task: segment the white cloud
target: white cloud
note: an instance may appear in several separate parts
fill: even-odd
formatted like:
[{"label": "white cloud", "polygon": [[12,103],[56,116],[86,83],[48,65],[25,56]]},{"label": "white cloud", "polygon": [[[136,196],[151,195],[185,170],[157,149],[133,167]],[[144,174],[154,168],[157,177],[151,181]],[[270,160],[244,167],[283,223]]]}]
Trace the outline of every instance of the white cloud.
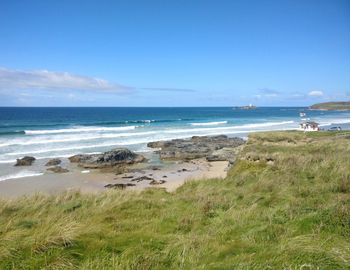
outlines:
[{"label": "white cloud", "polygon": [[72,74],[67,72],[55,72],[44,70],[30,70],[32,71],[14,70],[0,67],[0,91],[8,91],[13,89],[18,90],[88,90],[109,92],[118,93],[127,93],[138,90],[173,92],[194,92],[197,90],[182,88],[156,87],[137,87],[121,85],[116,83],[113,83],[103,79],[86,76]]},{"label": "white cloud", "polygon": [[53,72],[45,70],[24,71],[22,70],[13,70],[4,68],[0,68],[0,90],[15,89],[57,89],[84,90],[106,91],[117,92],[123,92],[131,90],[133,88],[109,82],[107,80],[86,76],[76,75],[65,72]]},{"label": "white cloud", "polygon": [[322,97],[324,95],[323,91],[311,91],[307,94],[310,96],[315,97]]}]

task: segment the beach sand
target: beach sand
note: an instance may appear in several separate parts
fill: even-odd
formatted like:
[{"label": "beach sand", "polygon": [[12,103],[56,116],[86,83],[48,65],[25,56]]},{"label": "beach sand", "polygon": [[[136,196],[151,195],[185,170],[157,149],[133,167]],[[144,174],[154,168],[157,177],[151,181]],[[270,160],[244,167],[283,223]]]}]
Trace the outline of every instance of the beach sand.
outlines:
[{"label": "beach sand", "polygon": [[[221,161],[209,162],[204,159],[198,159],[187,162],[168,162],[160,166],[138,165],[130,167],[130,172],[122,174],[117,174],[109,172],[101,172],[98,170],[89,170],[88,172],[82,173],[85,169],[80,168],[73,164],[69,165],[69,173],[52,173],[48,172],[43,175],[0,181],[0,198],[12,198],[25,195],[31,195],[36,193],[55,194],[66,191],[79,191],[83,193],[91,193],[102,192],[108,189],[104,185],[111,184],[131,184],[135,185],[126,188],[132,190],[143,190],[151,187],[164,188],[170,192],[175,190],[187,181],[214,178],[225,178],[229,164],[227,161]],[[146,178],[151,178],[157,181],[164,180],[165,182],[161,184],[150,185],[152,180]]]}]

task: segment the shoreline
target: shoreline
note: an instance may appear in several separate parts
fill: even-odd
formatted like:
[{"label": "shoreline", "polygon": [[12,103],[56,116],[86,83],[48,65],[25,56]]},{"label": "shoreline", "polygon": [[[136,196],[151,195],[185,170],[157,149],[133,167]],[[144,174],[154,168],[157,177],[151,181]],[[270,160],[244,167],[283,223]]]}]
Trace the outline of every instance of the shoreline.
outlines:
[{"label": "shoreline", "polygon": [[245,143],[243,139],[236,137],[228,137],[224,135],[218,136],[196,136],[186,139],[178,139],[167,141],[156,141],[146,144],[152,151],[142,155],[125,148],[116,148],[100,154],[79,154],[63,159],[54,158],[47,162],[43,160],[38,161],[30,155],[18,160],[14,167],[14,171],[18,173],[29,173],[37,171],[37,175],[0,181],[0,198],[9,197],[16,197],[24,195],[31,195],[36,193],[53,194],[72,190],[84,193],[92,193],[101,192],[108,189],[125,189],[138,191],[153,187],[166,189],[170,193],[188,181],[200,179],[219,178],[226,178],[228,168],[233,164],[239,151]]},{"label": "shoreline", "polygon": [[[232,162],[227,161],[208,160],[204,157],[198,158],[192,158],[186,161],[177,160],[168,161],[160,159],[160,154],[156,149],[151,152],[144,153],[147,160],[146,162],[130,165],[128,167],[128,172],[119,173],[113,172],[113,169],[108,170],[102,169],[85,169],[73,163],[69,162],[68,158],[61,158],[62,162],[60,165],[70,171],[66,173],[56,173],[47,171],[48,167],[44,165],[49,159],[37,159],[32,166],[18,167],[10,166],[17,169],[19,173],[27,170],[39,173],[37,175],[17,178],[13,178],[0,181],[0,199],[13,198],[41,193],[50,195],[72,190],[84,193],[93,193],[102,192],[109,189],[104,186],[109,185],[110,188],[117,188],[138,191],[153,187],[159,188],[163,188],[170,192],[174,191],[187,181],[202,179],[221,178],[225,178]],[[235,157],[240,150],[236,150]],[[153,184],[149,183],[154,180]],[[219,154],[226,154],[224,152]]]},{"label": "shoreline", "polygon": [[[39,193],[50,195],[54,195],[62,192],[71,191],[78,191],[82,193],[95,193],[107,191],[106,185],[119,185],[117,188],[139,191],[149,188],[164,188],[169,192],[173,192],[187,181],[192,181],[201,179],[218,178],[225,178],[229,167],[229,161],[216,161],[210,162],[203,159],[196,159],[186,162],[172,162],[163,166],[157,166],[145,164],[144,168],[131,167],[129,172],[118,174],[111,172],[102,172],[97,169],[87,170],[74,165],[70,166],[70,171],[66,173],[45,173],[40,175],[0,181],[0,199],[11,198],[32,195]],[[152,180],[159,182],[159,184],[150,184]],[[161,179],[166,182],[160,184]],[[87,173],[81,173],[84,171],[90,171]],[[132,186],[127,186],[127,184],[132,184]]]}]

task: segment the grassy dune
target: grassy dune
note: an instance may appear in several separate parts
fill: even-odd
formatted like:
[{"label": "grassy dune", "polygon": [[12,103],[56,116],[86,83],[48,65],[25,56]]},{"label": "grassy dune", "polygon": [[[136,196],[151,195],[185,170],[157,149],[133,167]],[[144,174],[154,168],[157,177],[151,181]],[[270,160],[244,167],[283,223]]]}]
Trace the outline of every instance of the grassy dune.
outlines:
[{"label": "grassy dune", "polygon": [[0,269],[214,269],[350,269],[350,133],[326,133],[273,132],[253,134],[236,164],[230,171],[226,179],[189,182],[173,193],[155,189],[145,191],[139,194],[125,191],[111,191],[95,196],[69,193],[58,196],[38,196],[0,202]]}]

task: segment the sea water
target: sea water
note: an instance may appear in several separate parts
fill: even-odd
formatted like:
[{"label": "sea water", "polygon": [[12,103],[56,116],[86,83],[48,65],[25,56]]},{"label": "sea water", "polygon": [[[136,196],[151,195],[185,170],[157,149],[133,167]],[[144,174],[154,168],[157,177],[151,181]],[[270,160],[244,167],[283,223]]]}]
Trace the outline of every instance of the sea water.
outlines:
[{"label": "sea water", "polygon": [[[317,121],[321,127],[326,129],[332,125],[348,128],[350,124],[350,112],[342,111],[312,111],[302,107],[262,107],[250,110],[229,107],[177,108],[41,108],[4,108],[0,109],[0,180],[4,180],[42,174],[44,170],[39,168],[47,159],[59,157],[65,158],[78,153],[98,153],[119,147],[125,147],[141,153],[153,151],[147,147],[147,143],[153,141],[186,138],[196,135],[200,136],[225,134],[231,136],[245,137],[251,132],[260,131],[297,129],[301,119],[298,113],[306,112],[306,120]],[[33,156],[37,159],[36,166],[21,168],[13,168],[15,160],[26,155]]]}]

